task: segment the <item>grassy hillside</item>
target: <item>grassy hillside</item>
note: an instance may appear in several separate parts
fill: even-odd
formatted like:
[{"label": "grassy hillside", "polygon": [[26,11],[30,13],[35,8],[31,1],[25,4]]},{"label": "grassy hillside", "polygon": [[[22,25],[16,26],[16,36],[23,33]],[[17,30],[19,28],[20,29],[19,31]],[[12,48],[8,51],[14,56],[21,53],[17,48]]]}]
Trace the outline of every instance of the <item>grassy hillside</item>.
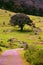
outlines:
[{"label": "grassy hillside", "polygon": [[[39,48],[43,47],[43,17],[33,16],[28,15],[33,21],[34,22],[36,23],[34,24],[42,30],[41,32],[39,31],[37,35],[32,31],[32,28],[26,25],[25,24],[24,31],[22,32],[20,32],[18,27],[13,27],[9,25],[10,17],[15,14],[17,14],[9,11],[3,10],[0,9],[0,44],[4,45],[3,44],[8,47],[5,48],[9,49],[11,47],[15,48],[23,46],[21,45],[17,42],[16,41],[11,44],[14,44],[12,46],[8,45],[12,42],[8,42],[8,41],[10,38],[14,38],[19,41],[21,41],[19,42],[23,41],[29,44],[33,44],[37,45],[38,49]],[[5,22],[5,24],[2,23]]]}]

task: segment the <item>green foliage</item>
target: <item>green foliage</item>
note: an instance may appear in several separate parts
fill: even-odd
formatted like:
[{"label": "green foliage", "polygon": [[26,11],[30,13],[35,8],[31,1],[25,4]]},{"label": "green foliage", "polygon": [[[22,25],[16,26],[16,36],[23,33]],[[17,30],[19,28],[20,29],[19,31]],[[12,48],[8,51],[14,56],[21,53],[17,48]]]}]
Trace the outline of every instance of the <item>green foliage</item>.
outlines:
[{"label": "green foliage", "polygon": [[3,5],[3,0],[0,0],[0,9]]},{"label": "green foliage", "polygon": [[22,32],[23,30],[23,28],[26,23],[27,25],[35,27],[35,25],[34,25],[32,20],[26,15],[22,13],[18,13],[18,14],[12,16],[10,21],[11,25],[15,26],[18,25],[21,29]]},{"label": "green foliage", "polygon": [[[30,5],[29,7],[28,2],[26,6],[26,2],[25,4],[26,1],[22,0],[19,0],[19,3],[18,0],[14,1],[16,0],[8,0],[7,2],[3,0],[0,0],[0,8],[4,7],[2,8],[9,10],[16,12],[19,12],[27,14],[36,15],[38,15],[43,16],[43,9],[41,8],[37,9],[34,5]],[[33,3],[34,3],[35,2],[33,2]],[[32,1],[33,1],[33,0],[32,0]]]},{"label": "green foliage", "polygon": [[26,60],[29,62],[30,62],[31,65],[36,65],[41,63],[42,65],[43,61],[43,49],[36,49],[35,45],[34,47],[29,46],[29,48],[30,49],[26,50],[25,55]]},{"label": "green foliage", "polygon": [[2,48],[0,48],[0,52],[2,52]]}]

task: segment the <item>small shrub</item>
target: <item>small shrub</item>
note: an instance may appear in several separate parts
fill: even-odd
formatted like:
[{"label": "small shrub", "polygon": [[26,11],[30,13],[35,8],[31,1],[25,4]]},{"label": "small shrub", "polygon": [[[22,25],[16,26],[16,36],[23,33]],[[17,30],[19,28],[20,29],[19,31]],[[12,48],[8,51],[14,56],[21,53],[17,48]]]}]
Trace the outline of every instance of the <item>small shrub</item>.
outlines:
[{"label": "small shrub", "polygon": [[3,22],[4,27],[5,26],[5,22]]},{"label": "small shrub", "polygon": [[0,41],[0,43],[3,43],[3,41]]},{"label": "small shrub", "polygon": [[27,61],[30,62],[31,65],[39,65],[37,64],[41,65],[40,64],[42,65],[43,63],[43,49],[38,49],[34,46],[33,48],[33,46],[29,46],[29,47],[28,51],[27,49],[24,55]]},{"label": "small shrub", "polygon": [[41,40],[41,37],[40,36],[37,38]]},{"label": "small shrub", "polygon": [[11,16],[11,14],[8,15]]},{"label": "small shrub", "polygon": [[2,51],[1,47],[0,50],[1,51]]}]

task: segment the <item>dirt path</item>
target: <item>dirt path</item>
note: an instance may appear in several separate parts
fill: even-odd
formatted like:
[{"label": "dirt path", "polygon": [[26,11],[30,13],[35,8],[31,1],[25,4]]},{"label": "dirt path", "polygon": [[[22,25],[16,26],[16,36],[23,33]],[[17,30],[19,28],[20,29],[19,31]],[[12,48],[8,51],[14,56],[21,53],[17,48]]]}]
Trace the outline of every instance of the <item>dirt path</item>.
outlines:
[{"label": "dirt path", "polygon": [[1,58],[0,59],[0,65],[25,65],[25,64],[22,59],[18,51],[19,50],[23,50],[21,49],[14,49],[12,50],[8,50],[3,53]]}]

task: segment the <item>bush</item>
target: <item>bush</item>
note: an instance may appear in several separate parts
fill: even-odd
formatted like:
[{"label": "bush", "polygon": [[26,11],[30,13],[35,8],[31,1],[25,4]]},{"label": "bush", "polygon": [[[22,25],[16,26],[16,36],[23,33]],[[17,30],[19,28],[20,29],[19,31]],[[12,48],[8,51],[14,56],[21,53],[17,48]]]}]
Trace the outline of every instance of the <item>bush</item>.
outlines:
[{"label": "bush", "polygon": [[1,47],[0,50],[1,51],[2,51]]},{"label": "bush", "polygon": [[4,43],[0,43],[0,46],[3,47],[8,48],[8,46],[3,44]]},{"label": "bush", "polygon": [[31,65],[39,65],[37,64],[41,65],[40,64],[42,65],[43,63],[43,49],[39,49],[41,50],[37,49],[34,45],[34,48],[33,46],[31,47],[30,45],[28,51],[27,49],[24,55],[27,61],[30,62]]}]

